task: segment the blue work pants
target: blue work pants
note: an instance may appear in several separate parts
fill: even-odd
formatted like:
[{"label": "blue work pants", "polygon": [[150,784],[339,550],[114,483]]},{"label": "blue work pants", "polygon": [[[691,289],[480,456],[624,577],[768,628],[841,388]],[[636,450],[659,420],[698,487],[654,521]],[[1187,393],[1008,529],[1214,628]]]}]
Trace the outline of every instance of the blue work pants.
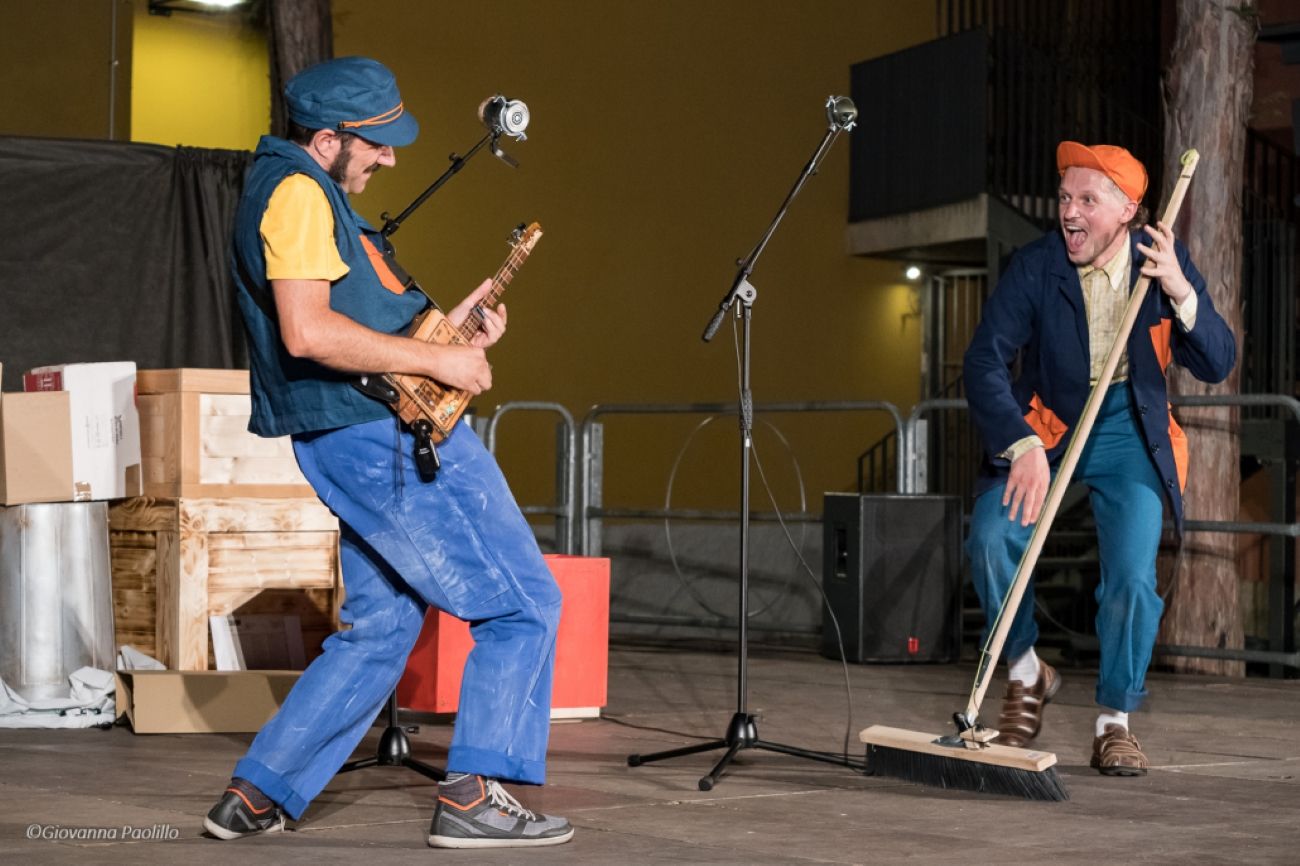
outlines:
[{"label": "blue work pants", "polygon": [[446,765],[449,772],[476,773],[518,783],[541,784],[544,780],[555,642],[561,596],[533,536],[494,460],[467,424],[461,423],[438,450],[443,464],[434,482],[425,484],[417,476],[411,435],[390,419],[294,437],[295,454],[307,479],[340,521],[340,557],[346,596],[340,619],[351,626],[329,637],[276,714],[259,733],[233,774],[252,782],[296,820],[354,751],[396,686],[430,605],[470,623],[475,645],[466,662],[456,724]]},{"label": "blue work pants", "polygon": [[[1095,595],[1098,606],[1095,624],[1100,644],[1100,668],[1095,700],[1100,705],[1125,712],[1137,709],[1146,696],[1145,679],[1164,605],[1156,589],[1156,559],[1162,527],[1164,497],[1157,471],[1135,419],[1127,381],[1110,386],[1072,479],[1087,484],[1097,529],[1101,576]],[[1009,507],[1002,505],[1005,483],[981,493],[974,504],[967,547],[973,580],[989,625],[994,622],[1034,527],[1008,520]],[[1004,657],[1014,660],[1034,646],[1039,635],[1034,616],[1034,586],[1031,578],[1007,637]]]}]

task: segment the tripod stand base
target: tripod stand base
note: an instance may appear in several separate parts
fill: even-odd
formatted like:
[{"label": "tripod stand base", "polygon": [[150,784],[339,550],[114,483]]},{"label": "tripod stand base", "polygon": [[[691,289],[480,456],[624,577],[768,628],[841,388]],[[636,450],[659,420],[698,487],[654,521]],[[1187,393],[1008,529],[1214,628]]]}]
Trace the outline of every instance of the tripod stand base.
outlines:
[{"label": "tripod stand base", "polygon": [[628,755],[627,762],[629,766],[635,767],[656,761],[721,749],[727,750],[708,774],[698,781],[699,790],[708,791],[713,788],[734,758],[744,749],[759,749],[847,767],[860,771],[865,771],[865,765],[842,756],[795,747],[763,740],[758,735],[756,720],[752,714],[737,712],[731,719],[724,739],[710,741],[686,747],[643,755],[638,754]]},{"label": "tripod stand base", "polygon": [[375,766],[398,766],[408,768],[436,781],[443,781],[446,777],[446,771],[412,758],[410,742],[406,732],[398,723],[398,712],[396,691],[390,697],[388,704],[388,724],[381,736],[375,756],[347,762],[338,770],[339,774]]},{"label": "tripod stand base", "polygon": [[443,770],[413,758],[408,737],[402,728],[389,726],[382,734],[376,756],[356,760],[344,764],[338,772],[343,773],[374,766],[404,766],[436,781],[443,781],[447,775]]}]

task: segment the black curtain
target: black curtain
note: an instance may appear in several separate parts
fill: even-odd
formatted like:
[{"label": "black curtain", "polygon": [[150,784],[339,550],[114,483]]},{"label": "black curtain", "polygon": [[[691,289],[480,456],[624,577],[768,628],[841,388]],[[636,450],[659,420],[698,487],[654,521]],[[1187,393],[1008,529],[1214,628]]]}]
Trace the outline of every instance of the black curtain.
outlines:
[{"label": "black curtain", "polygon": [[248,152],[107,142],[0,137],[0,352],[4,391],[21,390],[21,372],[36,366],[61,363],[134,360],[139,368],[207,367],[232,368],[248,366],[242,326],[235,304],[228,262],[233,214],[252,155]]}]

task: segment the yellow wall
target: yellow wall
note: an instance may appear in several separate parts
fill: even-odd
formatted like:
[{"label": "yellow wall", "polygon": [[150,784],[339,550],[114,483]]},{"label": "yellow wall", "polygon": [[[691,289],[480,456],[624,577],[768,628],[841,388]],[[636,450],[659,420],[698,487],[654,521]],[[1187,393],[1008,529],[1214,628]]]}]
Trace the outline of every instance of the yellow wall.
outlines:
[{"label": "yellow wall", "polygon": [[[506,144],[523,165],[514,171],[484,152],[417,212],[394,238],[403,264],[449,305],[496,268],[505,254],[504,237],[515,223],[538,220],[547,234],[507,295],[511,332],[493,354],[497,386],[477,403],[485,411],[508,399],[556,400],[581,417],[592,403],[721,401],[736,398],[736,359],[728,326],[707,346],[699,335],[735,274],[735,262],[757,241],[823,134],[825,96],[848,93],[850,64],[933,38],[932,0],[658,0],[565,0],[436,4],[415,0],[334,0],[336,55],[369,54],[393,67],[423,134],[355,203],[367,217],[401,209],[444,170],[450,151],[464,152],[481,137],[475,110],[481,99],[498,91],[527,101],[534,115],[528,142]],[[754,396],[756,401],[885,399],[905,410],[919,397],[919,330],[914,293],[893,264],[845,255],[849,141],[840,140],[795,203],[752,275],[759,294],[754,314]],[[136,0],[132,134],[138,141],[251,149],[268,122],[264,42],[235,16],[150,18]],[[6,100],[17,100],[0,133],[105,137],[109,4],[129,0],[68,0],[62,3],[0,5],[0,45],[22,64],[6,71]],[[890,427],[881,415],[772,419],[790,446],[760,423],[755,441],[783,508],[796,506],[796,464],[815,511],[822,491],[852,485],[857,454]],[[699,418],[668,424],[619,419],[608,423],[607,504],[653,506],[664,502],[669,471]],[[733,507],[738,466],[735,420],[720,417],[695,434],[679,466],[674,505]],[[539,502],[551,489],[550,421],[517,416],[501,428],[503,463],[525,502]],[[873,110],[867,98],[855,136],[873,135]]]},{"label": "yellow wall", "polygon": [[[132,17],[131,0],[61,0],[57,2],[26,2],[3,0],[0,9],[0,135],[127,140],[130,130],[131,35]],[[114,129],[110,136],[110,93],[115,94]]]},{"label": "yellow wall", "polygon": [[[4,109],[0,114],[0,134],[65,138],[130,140],[171,145],[248,149],[269,125],[268,65],[265,36],[245,24],[242,14],[210,15],[176,13],[169,17],[147,15],[147,0],[58,0],[54,2],[15,2],[0,2],[0,85]],[[109,131],[110,93],[113,97],[114,134]]]},{"label": "yellow wall", "polygon": [[270,105],[266,35],[246,22],[240,13],[214,15],[177,12],[165,17],[147,14],[147,0],[135,0],[133,63],[131,95],[131,139],[139,142],[217,148],[248,149],[269,129]]},{"label": "yellow wall", "polygon": [[[395,70],[406,104],[423,124],[420,140],[399,152],[397,169],[379,173],[355,204],[367,216],[400,209],[445,169],[449,152],[467,150],[481,135],[474,111],[481,99],[498,91],[526,101],[534,115],[528,141],[506,146],[523,164],[516,171],[481,153],[393,236],[404,265],[450,304],[500,263],[508,228],[537,219],[547,232],[507,297],[511,331],[493,354],[497,384],[481,405],[521,399],[556,400],[581,416],[592,403],[727,400],[735,397],[736,363],[729,327],[707,346],[699,335],[735,273],[735,262],[755,244],[825,131],[825,96],[848,93],[850,64],[933,38],[935,6],[928,0],[823,0],[811,4],[770,0],[662,0],[652,3],[599,0],[441,4],[334,0],[336,55],[367,54]],[[886,399],[909,408],[919,392],[919,323],[897,265],[845,255],[849,142],[841,140],[795,202],[754,272],[754,400]],[[652,428],[645,421],[609,423],[609,505],[661,504],[671,463],[694,422]],[[773,418],[790,439],[811,496],[853,483],[856,455],[888,428],[879,415],[799,421]],[[734,419],[720,419],[696,436],[677,482],[680,505],[734,505],[738,460]],[[503,464],[525,500],[537,502],[550,486],[549,431],[521,420],[502,428]],[[793,465],[779,441],[760,427],[756,442],[777,487],[792,490]],[[863,122],[853,135],[873,135],[870,99],[859,106]]]}]

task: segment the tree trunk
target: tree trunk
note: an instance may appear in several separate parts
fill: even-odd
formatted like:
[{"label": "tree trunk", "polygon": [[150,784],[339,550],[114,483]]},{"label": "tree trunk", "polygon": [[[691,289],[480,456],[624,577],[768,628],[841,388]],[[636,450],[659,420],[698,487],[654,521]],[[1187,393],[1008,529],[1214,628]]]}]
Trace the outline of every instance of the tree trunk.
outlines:
[{"label": "tree trunk", "polygon": [[285,137],[288,125],[287,111],[283,97],[283,89],[286,82],[301,70],[333,56],[331,0],[267,0],[268,44],[270,59],[271,114],[270,134]]},{"label": "tree trunk", "polygon": [[[1253,88],[1254,49],[1256,34],[1255,0],[1238,0],[1230,5],[1210,0],[1177,0],[1176,35],[1166,79],[1165,181],[1167,196],[1176,178],[1180,154],[1188,148],[1197,148],[1202,159],[1182,209],[1186,217],[1175,230],[1205,278],[1212,301],[1237,338],[1239,358],[1242,344],[1241,290],[1242,222],[1241,197],[1246,126]],[[1172,645],[1242,648],[1243,632],[1238,601],[1237,536],[1226,533],[1188,532],[1176,572],[1166,581],[1167,607],[1159,642]],[[1239,412],[1236,408],[1183,408],[1177,414],[1189,438],[1190,464],[1184,505],[1188,519],[1237,520],[1240,499]],[[1237,394],[1240,375],[1237,369],[1219,386],[1201,383],[1184,370],[1170,367],[1171,394]],[[1243,675],[1243,663],[1179,657],[1168,658],[1175,670]]]}]

